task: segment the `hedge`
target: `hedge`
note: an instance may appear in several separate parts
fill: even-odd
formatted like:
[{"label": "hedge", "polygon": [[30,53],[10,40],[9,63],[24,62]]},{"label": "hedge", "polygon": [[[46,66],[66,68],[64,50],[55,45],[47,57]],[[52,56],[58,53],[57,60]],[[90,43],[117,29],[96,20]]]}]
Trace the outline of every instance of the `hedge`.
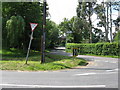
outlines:
[{"label": "hedge", "polygon": [[68,52],[72,53],[73,48],[78,48],[78,54],[82,54],[80,55],[87,54],[102,55],[111,55],[118,56],[119,54],[119,50],[120,44],[119,44],[115,42],[116,43],[99,43],[85,44],[70,43],[67,43],[66,46],[66,52]]}]

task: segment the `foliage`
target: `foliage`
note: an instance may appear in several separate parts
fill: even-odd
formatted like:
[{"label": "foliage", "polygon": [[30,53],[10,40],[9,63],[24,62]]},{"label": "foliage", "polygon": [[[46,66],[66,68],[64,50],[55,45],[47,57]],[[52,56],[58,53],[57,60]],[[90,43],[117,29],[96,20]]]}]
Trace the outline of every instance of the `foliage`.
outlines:
[{"label": "foliage", "polygon": [[72,48],[74,47],[78,48],[79,55],[80,54],[87,54],[102,55],[111,55],[118,56],[119,54],[119,47],[120,47],[118,43],[103,43],[89,44],[80,44],[72,43],[68,43],[66,46],[67,49],[65,50],[68,52],[72,52]]},{"label": "foliage", "polygon": [[[74,17],[73,28],[74,32],[73,30],[74,40],[74,42],[77,43],[82,42],[88,39],[89,39],[89,23],[85,20],[78,17]],[[78,38],[79,36],[79,40]]]},{"label": "foliage", "polygon": [[[88,23],[83,25],[83,27],[90,27],[88,28],[87,28],[89,33],[88,37],[89,35],[89,42],[92,43],[93,42],[92,37],[93,39],[92,27],[92,23],[91,16],[92,16],[94,11],[94,7],[96,4],[96,2],[88,2],[86,1],[85,3],[85,0],[82,1],[84,2],[79,2],[79,5],[77,7],[77,15],[82,21],[86,21],[87,22],[88,20]],[[84,30],[84,29],[83,28],[83,30]]]},{"label": "foliage", "polygon": [[7,34],[6,25],[7,19],[6,19],[2,17],[2,45],[3,43],[2,48],[8,47],[7,46],[7,36],[6,38]]},{"label": "foliage", "polygon": [[[88,35],[89,37],[88,27],[89,29],[88,25],[88,21],[87,23],[86,21],[81,19],[78,17],[74,17],[76,16],[72,17],[69,21],[68,19],[64,19],[64,21],[59,24],[60,34],[62,36],[64,36],[64,33],[67,39],[67,42],[72,42],[79,43],[89,38]],[[71,31],[71,33],[66,33],[70,31]]]},{"label": "foliage", "polygon": [[[103,34],[102,30],[95,28],[94,27],[92,24],[91,16],[92,16],[94,12],[95,14],[95,7],[97,6],[95,2],[79,2],[78,6],[77,7],[77,16],[72,17],[70,20],[69,20],[65,18],[64,21],[59,24],[59,28],[62,33],[61,33],[62,35],[60,36],[64,36],[64,34],[66,38],[66,42],[72,43],[70,42],[79,43],[90,43],[88,42],[94,43],[104,40],[104,32]],[[68,34],[66,32],[68,31],[69,31],[73,32]],[[98,10],[98,11],[102,12],[99,10]]]},{"label": "foliage", "polygon": [[114,39],[114,41],[115,41],[119,43],[120,43],[120,32],[119,30]]},{"label": "foliage", "polygon": [[[104,2],[100,4],[98,4],[95,8],[95,13],[96,13],[99,20],[100,20],[97,24],[98,27],[104,27],[105,31],[105,38],[104,38],[107,43],[108,41],[108,27],[107,24],[108,26],[107,18],[108,20],[108,15],[107,17],[105,13],[108,11],[108,9],[107,10],[106,12],[106,7],[108,8],[108,4]],[[106,6],[105,6],[105,5],[106,5]]]},{"label": "foliage", "polygon": [[58,27],[53,21],[49,20],[47,20],[46,25],[47,23],[46,30],[46,48],[52,48],[56,45],[58,44],[58,40],[59,32]]},{"label": "foliage", "polygon": [[[112,10],[116,10],[119,11],[119,4],[120,2],[118,1],[114,1],[112,2],[108,0],[105,2],[100,3],[102,4],[97,4],[95,8],[95,12],[97,15],[98,20],[99,18],[99,23],[97,23],[98,27],[104,27],[105,30],[104,41],[108,42],[109,41],[108,34],[110,33],[110,37],[112,43],[113,39],[112,36],[113,38],[112,34],[113,36],[112,31],[112,23],[113,21],[111,15],[112,17]],[[110,32],[109,31],[110,28]]]},{"label": "foliage", "polygon": [[65,32],[69,31],[69,28],[71,30],[72,29],[69,24],[70,24],[70,22],[67,18],[63,18],[65,19],[59,24],[59,28],[61,32],[62,30],[62,33],[67,33]]},{"label": "foliage", "polygon": [[[31,29],[29,23],[32,22],[37,23],[39,24],[38,29],[37,27],[34,33],[35,37],[33,37],[36,38],[36,37],[39,38],[39,39],[36,39],[40,41],[40,39],[38,36],[40,35],[41,30],[40,30],[42,27],[41,22],[42,24],[42,8],[43,7],[39,6],[43,4],[36,2],[3,2],[2,5],[2,14],[3,20],[6,22],[3,22],[3,27],[4,25],[3,30],[4,32],[2,33],[4,33],[3,37],[5,37],[5,35],[10,38],[11,39],[12,39],[16,38],[17,41],[17,38],[17,37],[12,36],[10,37],[6,35],[9,35],[10,33],[6,32],[6,30],[9,31],[7,26],[5,26],[6,25],[4,24],[9,25],[5,23],[9,20],[14,17],[21,16],[21,19],[22,17],[25,23],[24,30],[24,32],[22,34],[21,38],[22,38],[23,47],[22,48],[26,50],[27,49],[30,37]],[[15,26],[14,29],[18,29],[20,27]],[[9,44],[6,46],[8,47],[12,47],[11,46],[11,45],[9,46]],[[11,30],[11,33],[14,32],[14,30]],[[11,42],[17,43],[14,40]],[[8,42],[9,43],[9,40],[7,40],[7,44]],[[4,40],[6,38],[3,38],[3,42]],[[13,46],[13,47],[17,47],[15,46],[17,45]],[[10,21],[8,22],[9,24],[10,22]],[[6,27],[7,27],[7,28],[6,29],[5,28]],[[13,26],[15,25],[11,25]],[[11,23],[12,24],[14,23]],[[9,26],[10,27],[10,24]]]},{"label": "foliage", "polygon": [[95,28],[93,30],[94,35],[93,33],[93,40],[92,38],[93,42],[93,43],[102,42],[104,41],[104,33],[101,29]]},{"label": "foliage", "polygon": [[113,21],[115,25],[116,29],[115,27],[115,32],[113,37],[115,42],[116,42],[120,43],[120,29],[119,31],[120,24],[119,26],[120,20],[120,16],[118,17],[117,18],[117,19]]},{"label": "foliage", "polygon": [[120,11],[120,7],[119,9],[120,5],[120,1],[113,1],[112,4],[114,10]]},{"label": "foliage", "polygon": [[[37,2],[3,2],[2,5],[2,21],[3,19],[2,26],[3,34],[2,39],[3,43],[3,47],[7,48],[12,47],[20,48],[26,50],[27,50],[30,38],[31,30],[30,23],[38,23],[38,25],[36,29],[34,31],[33,38],[32,42],[31,47],[33,50],[40,50],[41,48],[41,36],[43,33],[42,34],[43,14],[43,3]],[[58,37],[58,31],[57,27],[55,23],[49,20],[47,20],[46,31],[46,46],[47,48],[55,45]],[[24,21],[24,23],[22,24],[19,23],[22,21]],[[24,31],[23,29],[24,26]],[[48,11],[48,8],[47,9]],[[16,22],[18,23],[15,23]],[[21,34],[18,34],[19,33]]]},{"label": "foliage", "polygon": [[116,27],[116,31],[120,30],[119,29],[120,17],[119,15],[119,18],[118,16],[116,20],[113,20],[114,23]]},{"label": "foliage", "polygon": [[20,16],[13,16],[10,18],[11,19],[7,21],[6,25],[7,35],[7,40],[10,48],[11,47],[19,47],[20,48],[22,46],[23,38],[22,36],[25,30],[25,24],[24,19]]}]

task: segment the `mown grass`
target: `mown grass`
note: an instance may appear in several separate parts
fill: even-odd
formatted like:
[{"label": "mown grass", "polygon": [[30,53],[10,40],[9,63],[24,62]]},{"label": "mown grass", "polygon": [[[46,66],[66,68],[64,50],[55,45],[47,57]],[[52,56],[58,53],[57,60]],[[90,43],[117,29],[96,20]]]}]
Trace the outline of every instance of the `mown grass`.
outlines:
[{"label": "mown grass", "polygon": [[2,70],[14,70],[29,71],[38,71],[53,70],[57,70],[69,68],[73,68],[72,67],[87,65],[87,61],[83,60],[84,59],[75,58],[67,56],[56,55],[50,54],[46,54],[45,60],[47,61],[43,64],[42,65],[40,61],[41,59],[40,52],[36,51],[32,51],[31,50],[30,55],[28,59],[28,63],[26,66],[25,61],[26,53],[24,51],[15,49],[11,49],[9,50],[2,50],[2,60],[0,62],[1,63],[0,68]]}]

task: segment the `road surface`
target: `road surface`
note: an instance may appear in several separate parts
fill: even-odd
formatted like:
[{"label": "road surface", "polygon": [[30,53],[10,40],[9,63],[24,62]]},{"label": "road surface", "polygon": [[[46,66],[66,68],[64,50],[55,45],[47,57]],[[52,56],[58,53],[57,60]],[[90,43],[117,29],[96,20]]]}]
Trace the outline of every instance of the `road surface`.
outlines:
[{"label": "road surface", "polygon": [[[116,58],[110,58],[94,56],[79,55],[78,57],[81,58],[88,60],[90,64],[88,66],[84,67],[79,67],[71,69],[62,70],[54,71],[45,71],[31,72],[23,71],[25,72],[19,71],[1,71],[2,73],[2,82],[0,85],[1,86],[4,88],[118,88],[118,59]],[[50,53],[53,54],[55,54],[71,56],[71,54],[69,53],[64,52],[66,51],[59,49],[61,50],[54,50]]]}]

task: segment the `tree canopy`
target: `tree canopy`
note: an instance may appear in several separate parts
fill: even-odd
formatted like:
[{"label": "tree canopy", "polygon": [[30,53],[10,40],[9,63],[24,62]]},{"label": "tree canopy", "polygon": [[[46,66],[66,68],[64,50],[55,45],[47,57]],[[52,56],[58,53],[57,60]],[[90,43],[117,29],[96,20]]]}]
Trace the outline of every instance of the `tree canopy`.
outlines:
[{"label": "tree canopy", "polygon": [[[31,48],[33,49],[40,50],[41,46],[41,40],[43,19],[43,3],[37,2],[2,2],[2,24],[3,36],[2,40],[4,45],[2,46],[5,47],[12,47],[21,48],[26,50],[28,46],[30,38],[31,30],[30,23],[38,23],[38,25],[36,29],[34,31],[33,42]],[[48,34],[46,40],[47,42],[51,42],[50,43],[47,43],[47,47],[50,47],[52,42],[54,42],[55,38],[57,39],[58,36],[53,35],[58,32],[56,31],[59,29],[56,29],[57,27],[53,21],[47,20],[47,25],[48,29],[46,30],[46,34]],[[53,36],[52,37],[52,38],[49,37]],[[48,8],[47,9],[48,11]],[[54,37],[54,40],[53,39]]]}]

